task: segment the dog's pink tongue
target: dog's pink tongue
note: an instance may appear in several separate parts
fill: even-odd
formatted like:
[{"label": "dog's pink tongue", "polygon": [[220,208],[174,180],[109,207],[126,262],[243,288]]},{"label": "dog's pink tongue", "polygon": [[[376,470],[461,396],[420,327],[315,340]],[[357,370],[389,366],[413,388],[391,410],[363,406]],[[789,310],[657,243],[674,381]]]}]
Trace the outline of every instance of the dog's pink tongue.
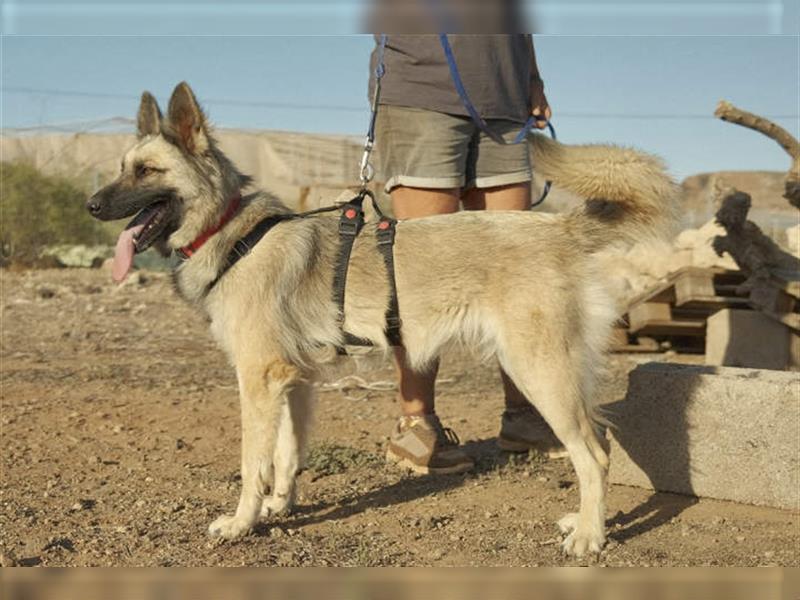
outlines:
[{"label": "dog's pink tongue", "polygon": [[134,236],[141,232],[145,225],[137,225],[123,231],[119,237],[116,246],[112,266],[112,278],[116,283],[120,283],[125,280],[133,265],[133,258],[135,253]]}]

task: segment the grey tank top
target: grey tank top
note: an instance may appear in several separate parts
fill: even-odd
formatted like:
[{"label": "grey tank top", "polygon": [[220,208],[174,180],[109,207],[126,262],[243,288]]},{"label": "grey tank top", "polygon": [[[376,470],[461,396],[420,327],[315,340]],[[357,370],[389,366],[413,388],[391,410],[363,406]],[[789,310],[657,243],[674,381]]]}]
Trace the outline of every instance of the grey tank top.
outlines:
[{"label": "grey tank top", "polygon": [[[448,36],[460,75],[470,99],[484,119],[505,119],[524,123],[530,115],[530,86],[532,76],[539,76],[534,72],[532,45],[529,34],[475,35],[452,35]],[[418,108],[456,115],[469,116],[456,90],[438,34],[394,35],[389,34],[384,59],[386,71],[382,81],[381,104]],[[369,96],[373,94],[379,35],[375,35],[376,45],[371,57]]]}]

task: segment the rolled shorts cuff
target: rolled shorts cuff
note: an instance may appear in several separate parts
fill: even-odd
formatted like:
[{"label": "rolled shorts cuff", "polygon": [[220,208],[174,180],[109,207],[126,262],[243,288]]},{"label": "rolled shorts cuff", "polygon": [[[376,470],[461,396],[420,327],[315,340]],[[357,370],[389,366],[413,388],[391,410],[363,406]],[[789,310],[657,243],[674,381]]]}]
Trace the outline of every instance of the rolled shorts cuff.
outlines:
[{"label": "rolled shorts cuff", "polygon": [[520,183],[524,183],[532,181],[532,175],[529,170],[484,177],[478,177],[471,180],[466,183],[465,189],[476,188],[482,189],[505,186]]},{"label": "rolled shorts cuff", "polygon": [[390,193],[395,188],[401,186],[413,188],[448,189],[460,188],[464,187],[464,177],[419,177],[403,175],[397,175],[391,177],[386,183],[384,188],[386,193]]}]

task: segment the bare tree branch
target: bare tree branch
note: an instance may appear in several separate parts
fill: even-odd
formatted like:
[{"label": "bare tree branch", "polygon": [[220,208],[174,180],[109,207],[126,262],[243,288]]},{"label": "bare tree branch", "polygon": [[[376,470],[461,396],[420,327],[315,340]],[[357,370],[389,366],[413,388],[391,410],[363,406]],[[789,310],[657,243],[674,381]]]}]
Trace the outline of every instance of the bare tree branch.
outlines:
[{"label": "bare tree branch", "polygon": [[784,195],[792,205],[800,209],[800,142],[786,130],[766,118],[740,109],[726,101],[722,100],[718,104],[715,112],[715,116],[725,121],[737,124],[759,132],[775,141],[788,153],[793,161],[785,180],[785,191]]},{"label": "bare tree branch", "polygon": [[769,120],[758,115],[739,109],[727,101],[721,100],[718,105],[715,112],[715,116],[725,121],[731,122],[757,131],[776,141],[789,154],[793,161],[800,161],[800,142],[786,130]]}]

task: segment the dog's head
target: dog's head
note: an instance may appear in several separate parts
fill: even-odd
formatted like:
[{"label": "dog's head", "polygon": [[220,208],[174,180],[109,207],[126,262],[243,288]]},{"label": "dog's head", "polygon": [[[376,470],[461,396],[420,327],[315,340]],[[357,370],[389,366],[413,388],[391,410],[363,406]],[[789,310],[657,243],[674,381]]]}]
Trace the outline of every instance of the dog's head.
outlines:
[{"label": "dog's head", "polygon": [[141,252],[154,244],[164,253],[186,245],[219,220],[229,200],[248,182],[218,149],[211,135],[207,119],[188,84],[183,82],[176,87],[171,96],[166,117],[162,114],[154,97],[148,92],[143,93],[137,117],[137,143],[122,157],[120,174],[116,180],[93,195],[87,203],[87,208],[94,217],[104,221],[136,216],[126,227],[134,252]]}]

